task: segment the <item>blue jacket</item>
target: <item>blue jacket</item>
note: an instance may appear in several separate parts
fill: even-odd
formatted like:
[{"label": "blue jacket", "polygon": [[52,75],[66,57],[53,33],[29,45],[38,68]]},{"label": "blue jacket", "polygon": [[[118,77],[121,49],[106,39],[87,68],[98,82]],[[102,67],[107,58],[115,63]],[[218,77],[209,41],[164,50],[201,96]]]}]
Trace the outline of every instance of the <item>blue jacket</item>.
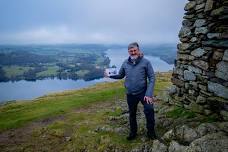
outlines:
[{"label": "blue jacket", "polygon": [[[155,78],[154,71],[150,62],[142,56],[143,57],[138,57],[134,63],[130,58],[130,57],[124,61],[119,71],[118,75],[112,76],[110,76],[110,78],[117,79],[121,79],[125,77],[126,76],[124,85],[125,85],[126,90],[127,94],[138,94],[144,91],[146,91],[145,97],[146,96],[152,97],[153,95],[154,90]],[[149,81],[149,83],[147,83],[147,82],[147,77]]]}]

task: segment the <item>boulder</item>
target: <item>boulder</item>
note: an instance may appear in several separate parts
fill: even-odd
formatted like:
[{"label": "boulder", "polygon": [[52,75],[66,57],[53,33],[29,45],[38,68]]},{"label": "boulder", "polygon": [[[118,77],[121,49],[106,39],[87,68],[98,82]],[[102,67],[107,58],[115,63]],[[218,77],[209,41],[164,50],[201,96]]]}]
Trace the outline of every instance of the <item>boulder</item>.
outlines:
[{"label": "boulder", "polygon": [[201,124],[195,129],[199,136],[201,137],[205,135],[211,133],[209,134],[214,133],[215,133],[219,130],[217,126],[211,123],[203,123]]},{"label": "boulder", "polygon": [[167,146],[157,140],[154,140],[153,143],[152,148],[150,148],[150,151],[153,152],[167,152],[168,148]]},{"label": "boulder", "polygon": [[170,152],[181,152],[186,151],[184,150],[188,147],[186,146],[180,145],[179,143],[173,140],[172,142],[171,140],[168,150]]},{"label": "boulder", "polygon": [[185,152],[224,152],[228,151],[228,137],[225,133],[221,132],[216,133],[208,134],[198,139],[197,139],[191,143],[189,147],[186,148]]},{"label": "boulder", "polygon": [[193,129],[187,126],[188,125],[185,125],[181,126],[182,127],[176,129],[175,135],[177,139],[183,142],[187,142],[189,143],[198,138],[198,136],[197,132]]}]

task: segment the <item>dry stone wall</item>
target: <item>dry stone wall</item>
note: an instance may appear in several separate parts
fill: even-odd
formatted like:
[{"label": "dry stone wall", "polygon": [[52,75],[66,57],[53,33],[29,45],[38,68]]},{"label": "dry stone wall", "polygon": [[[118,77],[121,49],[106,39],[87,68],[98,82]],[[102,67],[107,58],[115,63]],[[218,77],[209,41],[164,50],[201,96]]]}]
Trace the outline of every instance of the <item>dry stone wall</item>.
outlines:
[{"label": "dry stone wall", "polygon": [[177,58],[173,72],[172,81],[174,87],[170,93],[172,96],[172,102],[176,104],[200,113],[207,114],[218,113],[223,119],[227,120],[228,114],[227,110],[228,108],[228,0],[190,0],[185,7],[185,14],[183,18],[182,27],[180,30],[179,35],[180,42],[177,46]]}]

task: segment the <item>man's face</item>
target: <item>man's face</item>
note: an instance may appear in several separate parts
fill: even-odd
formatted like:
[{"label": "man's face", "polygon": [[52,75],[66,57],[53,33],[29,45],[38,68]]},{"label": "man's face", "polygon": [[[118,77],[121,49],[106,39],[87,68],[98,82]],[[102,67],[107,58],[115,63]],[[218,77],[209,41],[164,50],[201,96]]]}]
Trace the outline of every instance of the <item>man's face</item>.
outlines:
[{"label": "man's face", "polygon": [[138,57],[140,53],[138,47],[132,47],[134,48],[130,48],[128,51],[129,55],[133,58],[137,58]]}]

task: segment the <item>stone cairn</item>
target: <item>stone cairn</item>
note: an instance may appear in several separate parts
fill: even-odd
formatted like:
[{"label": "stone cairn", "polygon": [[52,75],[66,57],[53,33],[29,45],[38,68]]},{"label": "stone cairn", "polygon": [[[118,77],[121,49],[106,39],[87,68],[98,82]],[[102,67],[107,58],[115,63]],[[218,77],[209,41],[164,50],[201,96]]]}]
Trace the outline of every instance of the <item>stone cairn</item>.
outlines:
[{"label": "stone cairn", "polygon": [[173,70],[173,75],[171,80],[174,85],[170,91],[171,99],[170,103],[178,105],[196,112],[208,115],[213,114],[218,114],[224,120],[228,120],[228,0],[189,0],[184,9],[186,11],[179,35],[180,42],[177,46],[178,49],[177,54],[177,59],[175,63],[175,67]]}]

